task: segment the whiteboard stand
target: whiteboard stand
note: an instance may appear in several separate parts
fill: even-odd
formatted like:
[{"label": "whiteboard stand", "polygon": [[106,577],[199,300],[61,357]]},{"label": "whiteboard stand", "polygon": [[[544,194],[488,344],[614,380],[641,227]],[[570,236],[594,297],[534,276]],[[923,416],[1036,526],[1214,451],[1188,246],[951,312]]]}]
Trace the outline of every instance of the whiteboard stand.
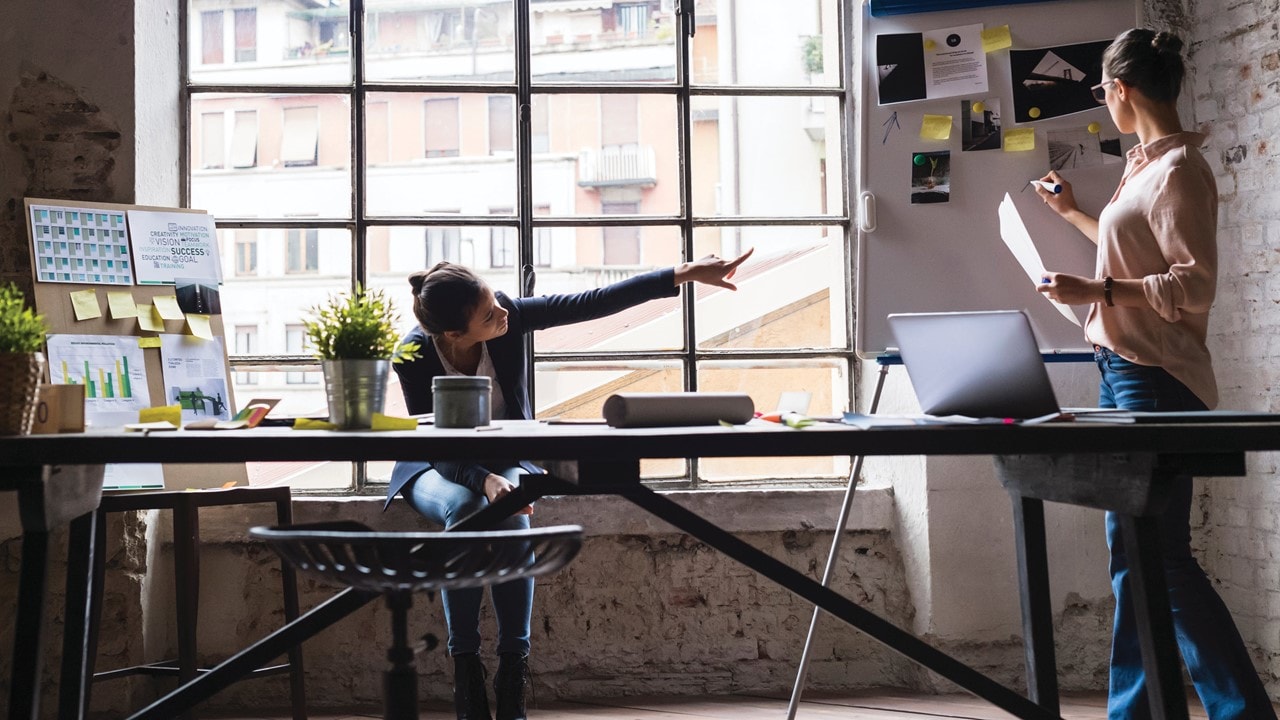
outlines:
[{"label": "whiteboard stand", "polygon": [[[856,456],[849,476],[847,488],[837,521],[830,551],[821,581],[822,588],[828,587],[835,567],[863,462],[863,456]],[[806,680],[811,646],[817,623],[822,611],[820,607],[815,606],[799,665],[788,708],[787,720],[794,720],[800,699]],[[868,414],[876,414],[890,365],[902,364],[900,355],[881,355],[875,359],[880,366],[875,389]]]},{"label": "whiteboard stand", "polygon": [[[841,509],[837,521],[831,547],[821,581],[823,588],[828,587],[835,567],[848,520],[863,461],[863,456],[856,456],[854,460]],[[815,606],[799,664],[788,707],[787,720],[794,720],[807,677],[811,646],[822,608]],[[900,355],[886,354],[875,357],[879,368],[875,390],[869,410],[869,415],[877,412],[888,371],[891,366],[903,364]],[[1093,354],[1081,352],[1054,352],[1041,354],[1045,363],[1089,362],[1093,360]]]}]

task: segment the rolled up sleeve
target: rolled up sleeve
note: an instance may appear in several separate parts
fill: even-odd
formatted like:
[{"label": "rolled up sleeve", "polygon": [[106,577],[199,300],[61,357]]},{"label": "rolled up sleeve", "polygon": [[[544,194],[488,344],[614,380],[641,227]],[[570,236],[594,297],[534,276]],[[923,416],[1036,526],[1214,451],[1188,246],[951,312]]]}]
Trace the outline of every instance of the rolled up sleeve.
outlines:
[{"label": "rolled up sleeve", "polygon": [[1168,271],[1143,276],[1143,289],[1147,301],[1160,317],[1169,322],[1179,322],[1182,312],[1207,313],[1215,297],[1217,269],[1216,236],[1217,214],[1217,198],[1213,183],[1197,168],[1180,164],[1172,169],[1153,199],[1149,219],[1150,226],[1168,266]]}]

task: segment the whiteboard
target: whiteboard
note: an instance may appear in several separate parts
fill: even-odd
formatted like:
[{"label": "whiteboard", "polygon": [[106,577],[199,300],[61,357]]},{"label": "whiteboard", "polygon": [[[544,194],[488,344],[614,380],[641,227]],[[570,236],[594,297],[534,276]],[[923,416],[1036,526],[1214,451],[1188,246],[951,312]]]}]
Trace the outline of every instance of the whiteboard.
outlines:
[{"label": "whiteboard", "polygon": [[[1023,124],[1014,123],[1009,49],[987,53],[989,90],[984,94],[878,106],[876,40],[878,34],[920,32],[976,24],[989,28],[1009,24],[1014,50],[1040,48],[1111,39],[1139,22],[1138,4],[1117,0],[1061,0],[1046,2],[871,18],[865,4],[855,22],[860,24],[856,122],[857,310],[855,349],[864,358],[894,353],[896,343],[885,319],[889,313],[1023,309],[1029,311],[1042,353],[1091,351],[1080,328],[1066,319],[1040,294],[1000,237],[998,207],[1007,192],[1013,200],[1048,270],[1094,276],[1096,247],[1072,226],[1046,207],[1026,181],[1043,176],[1050,168],[1048,138],[1084,132],[1090,123],[1099,122],[1102,138],[1119,137],[1104,105],[1075,114]],[[963,151],[961,101],[982,101],[999,100],[1002,129],[1035,128],[1036,148],[1029,152]],[[1059,171],[1072,185],[1081,208],[1095,217],[1114,192],[1125,166],[1114,156],[1111,163]],[[950,201],[915,205],[910,201],[914,155],[950,151]],[[927,140],[920,137],[923,114],[954,116],[950,140]],[[1088,307],[1073,308],[1082,324]],[[1122,149],[1132,146],[1133,138],[1122,138]]]}]

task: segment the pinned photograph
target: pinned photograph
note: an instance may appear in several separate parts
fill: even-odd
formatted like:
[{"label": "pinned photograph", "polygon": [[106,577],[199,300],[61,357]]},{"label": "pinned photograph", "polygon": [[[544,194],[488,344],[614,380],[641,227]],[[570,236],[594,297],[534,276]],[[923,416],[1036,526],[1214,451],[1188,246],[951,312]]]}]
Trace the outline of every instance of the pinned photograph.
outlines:
[{"label": "pinned photograph", "polygon": [[950,197],[950,151],[940,151],[938,152],[918,152],[912,156],[911,204],[947,203]]},{"label": "pinned photograph", "polygon": [[1092,95],[1091,87],[1102,81],[1101,57],[1110,40],[1099,41],[1028,50],[1010,50],[1010,59],[1015,123],[1027,123],[1091,110],[1101,107]]},{"label": "pinned photograph", "polygon": [[1123,162],[1120,140],[1118,136],[1108,139],[1100,133],[1093,133],[1086,129],[1048,131],[1046,135],[1051,169],[1061,171]]},{"label": "pinned photograph", "polygon": [[1000,102],[998,97],[979,101],[964,100],[961,104],[962,151],[997,150],[1002,148]]},{"label": "pinned photograph", "polygon": [[175,292],[179,307],[184,314],[203,314],[210,315],[221,314],[220,293],[217,281],[212,279],[175,278]]}]

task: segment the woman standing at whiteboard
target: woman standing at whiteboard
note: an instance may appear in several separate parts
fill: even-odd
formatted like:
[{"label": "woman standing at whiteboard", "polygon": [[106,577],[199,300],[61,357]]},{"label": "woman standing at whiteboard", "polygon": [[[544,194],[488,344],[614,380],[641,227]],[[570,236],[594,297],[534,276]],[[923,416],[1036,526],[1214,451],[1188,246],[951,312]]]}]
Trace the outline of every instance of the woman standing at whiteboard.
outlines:
[{"label": "woman standing at whiteboard", "polygon": [[[1085,331],[1101,373],[1099,406],[1144,411],[1203,410],[1217,405],[1217,390],[1206,340],[1208,315],[1216,293],[1216,229],[1218,197],[1213,173],[1199,150],[1205,136],[1183,130],[1175,107],[1185,73],[1180,38],[1165,32],[1134,28],[1121,34],[1103,53],[1103,82],[1092,89],[1122,133],[1137,133],[1139,144],[1128,152],[1126,171],[1113,197],[1096,219],[1079,210],[1070,185],[1052,171],[1044,180],[1062,184],[1058,195],[1036,187],[1044,202],[1099,246],[1095,278],[1047,272],[1039,291],[1062,303],[1091,305]],[[1177,642],[1191,678],[1211,720],[1276,718],[1271,703],[1226,607],[1192,555],[1190,545],[1191,477],[1180,478],[1159,521],[1161,547]],[[1116,597],[1108,707],[1109,720],[1134,720],[1151,717],[1131,593],[1126,581],[1129,568],[1116,515],[1108,512],[1106,525],[1113,593]]]}]

